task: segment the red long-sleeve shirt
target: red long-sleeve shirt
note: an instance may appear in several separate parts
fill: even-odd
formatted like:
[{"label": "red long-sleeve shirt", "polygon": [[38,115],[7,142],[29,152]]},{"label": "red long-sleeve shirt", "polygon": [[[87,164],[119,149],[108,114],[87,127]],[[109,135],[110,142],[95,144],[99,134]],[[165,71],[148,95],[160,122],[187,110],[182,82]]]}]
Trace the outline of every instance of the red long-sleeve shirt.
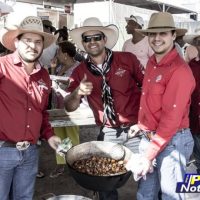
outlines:
[{"label": "red long-sleeve shirt", "polygon": [[[113,57],[110,71],[106,75],[106,80],[111,89],[113,100],[114,105],[114,109],[116,113],[117,122],[116,126],[125,125],[129,125],[136,124],[138,119],[138,114],[140,98],[141,93],[139,87],[141,87],[143,79],[143,76],[140,63],[137,59],[136,56],[131,53],[125,52],[113,52]],[[79,85],[85,74],[87,75],[87,81],[92,82],[93,86],[93,90],[91,94],[87,96],[88,101],[90,106],[93,111],[94,115],[97,125],[103,125],[103,104],[101,94],[102,96],[102,77],[93,75],[88,69],[85,63],[83,61],[73,72],[70,78],[70,85],[68,89],[68,93],[74,91]],[[106,126],[111,126],[107,119]]]},{"label": "red long-sleeve shirt", "polygon": [[155,158],[158,153],[162,151],[176,133],[180,129],[189,127],[189,117],[188,119],[190,103],[190,98],[195,86],[195,81],[191,70],[184,60],[180,57],[175,49],[171,50],[158,64],[155,59],[155,56],[152,56],[148,62],[143,83],[143,87],[140,105],[139,118],[139,123],[142,129],[153,131],[157,131],[153,138],[146,152],[146,156],[151,160]]},{"label": "red long-sleeve shirt", "polygon": [[48,99],[49,93],[51,89],[51,82],[47,71],[38,64],[31,74],[27,76],[27,74],[22,66],[22,63],[19,57],[17,52],[0,58],[0,110],[1,114],[0,125],[0,140],[16,142],[26,140],[34,144],[35,144],[41,134],[41,136],[47,139],[53,135],[52,129],[48,121],[48,114],[46,110],[48,103]]}]

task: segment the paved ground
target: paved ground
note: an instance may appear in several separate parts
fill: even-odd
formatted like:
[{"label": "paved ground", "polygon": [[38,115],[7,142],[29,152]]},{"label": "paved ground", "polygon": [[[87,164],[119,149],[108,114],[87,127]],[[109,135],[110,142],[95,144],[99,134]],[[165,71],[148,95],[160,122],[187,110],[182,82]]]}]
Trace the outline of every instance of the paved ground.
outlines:
[{"label": "paved ground", "polygon": [[[40,160],[41,164],[41,168],[43,172],[44,172],[46,176],[45,177],[41,179],[37,179],[36,184],[34,199],[35,200],[42,200],[42,196],[46,194],[53,193],[58,196],[59,195],[64,195],[68,194],[79,195],[91,198],[92,200],[93,196],[93,192],[89,190],[85,189],[78,185],[70,175],[66,167],[65,174],[57,178],[50,178],[49,175],[53,169],[54,169],[56,164],[55,161],[55,155],[53,150],[49,147],[47,143],[43,142],[41,149],[40,147],[41,158]],[[136,200],[135,194],[136,194],[137,185],[133,180],[132,176],[131,176],[125,185],[118,190],[119,192],[119,200]],[[93,140],[95,140],[98,132],[98,128],[96,127],[81,127],[80,130],[80,136],[81,142],[85,142]],[[200,198],[200,193],[196,193],[198,194],[188,194],[187,196],[187,200],[199,200]],[[188,169],[188,172],[193,173],[197,172],[196,171],[195,166],[191,165]]]}]

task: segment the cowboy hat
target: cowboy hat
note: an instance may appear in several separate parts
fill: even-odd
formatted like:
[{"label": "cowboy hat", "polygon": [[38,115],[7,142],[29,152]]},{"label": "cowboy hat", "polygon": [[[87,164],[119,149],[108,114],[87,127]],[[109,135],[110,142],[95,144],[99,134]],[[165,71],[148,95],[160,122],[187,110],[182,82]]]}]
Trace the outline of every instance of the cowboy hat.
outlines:
[{"label": "cowboy hat", "polygon": [[195,28],[194,34],[186,35],[183,37],[183,39],[186,43],[191,44],[193,44],[193,42],[195,38],[200,36],[200,28],[196,29]]},{"label": "cowboy hat", "polygon": [[72,39],[81,50],[85,51],[85,50],[82,44],[82,35],[83,33],[88,31],[95,30],[103,32],[107,39],[105,46],[110,49],[112,49],[115,45],[118,39],[119,33],[117,26],[116,26],[112,24],[107,26],[103,26],[99,19],[95,17],[90,17],[92,18],[88,18],[83,22],[83,26],[78,28],[75,28],[69,31],[69,35],[70,35]]},{"label": "cowboy hat", "polygon": [[56,30],[57,29],[53,26],[51,21],[44,19],[43,21],[42,19],[43,26],[49,27],[51,32],[55,32]]},{"label": "cowboy hat", "polygon": [[29,16],[24,19],[19,26],[17,25],[13,25],[5,27],[2,30],[1,28],[0,35],[1,43],[8,49],[12,51],[14,51],[16,48],[14,42],[15,39],[20,35],[26,33],[35,33],[41,35],[44,39],[44,49],[51,45],[53,43],[57,40],[57,36],[44,32],[43,31],[43,27],[42,20],[38,17],[33,16]]},{"label": "cowboy hat", "polygon": [[142,17],[138,16],[131,15],[130,17],[125,17],[125,19],[127,23],[131,20],[135,21],[136,23],[142,27],[144,26],[144,21]]},{"label": "cowboy hat", "polygon": [[143,30],[139,29],[136,30],[139,32],[141,32],[145,34],[151,33],[164,32],[175,30],[177,35],[183,34],[181,33],[187,29],[183,29],[177,28],[175,26],[174,20],[172,14],[171,14],[167,12],[159,12],[157,13],[153,13],[150,18],[148,26],[148,28]]}]

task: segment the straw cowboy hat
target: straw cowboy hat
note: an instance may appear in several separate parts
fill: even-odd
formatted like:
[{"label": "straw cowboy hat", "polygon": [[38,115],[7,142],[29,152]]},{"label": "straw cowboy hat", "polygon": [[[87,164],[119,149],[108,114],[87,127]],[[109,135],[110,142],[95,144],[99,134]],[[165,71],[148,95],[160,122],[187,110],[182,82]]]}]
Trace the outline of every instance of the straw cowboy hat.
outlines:
[{"label": "straw cowboy hat", "polygon": [[43,21],[42,19],[43,26],[50,27],[50,31],[53,32],[57,31],[55,30],[57,29],[53,26],[51,21],[44,19]]},{"label": "straw cowboy hat", "polygon": [[188,29],[184,29],[176,28],[175,25],[173,17],[170,13],[166,12],[159,12],[157,13],[153,13],[151,16],[149,21],[148,28],[143,30],[139,29],[136,30],[139,32],[141,32],[145,34],[149,33],[164,32],[175,30],[177,35],[180,35]]},{"label": "straw cowboy hat", "polygon": [[127,23],[131,20],[133,20],[134,21],[142,27],[144,26],[144,21],[142,17],[138,16],[131,15],[130,17],[125,17],[125,19]]},{"label": "straw cowboy hat", "polygon": [[184,41],[189,44],[193,44],[194,39],[200,36],[200,28],[196,29],[195,28],[194,34],[185,35],[183,38]]},{"label": "straw cowboy hat", "polygon": [[57,40],[57,36],[44,32],[43,31],[43,27],[42,20],[38,17],[33,16],[29,16],[24,19],[19,26],[15,25],[8,26],[2,29],[1,28],[0,35],[1,43],[8,49],[12,51],[14,51],[16,48],[14,42],[15,38],[16,38],[20,35],[26,33],[35,33],[40,35],[43,36],[44,40],[44,49],[51,45],[53,43]]},{"label": "straw cowboy hat", "polygon": [[112,49],[115,45],[118,39],[119,33],[117,26],[116,26],[112,24],[107,26],[103,26],[99,19],[95,17],[90,17],[92,18],[88,18],[83,22],[83,26],[78,28],[73,29],[69,31],[69,35],[70,35],[72,39],[81,50],[85,51],[83,46],[82,43],[82,35],[83,33],[88,31],[95,30],[103,32],[106,37],[107,37],[107,41],[105,45],[107,48]]}]

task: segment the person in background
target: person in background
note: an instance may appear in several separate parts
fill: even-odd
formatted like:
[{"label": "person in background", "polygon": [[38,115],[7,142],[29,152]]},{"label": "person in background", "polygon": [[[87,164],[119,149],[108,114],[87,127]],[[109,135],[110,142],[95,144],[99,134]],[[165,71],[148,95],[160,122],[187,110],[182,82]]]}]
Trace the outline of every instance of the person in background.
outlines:
[{"label": "person in background", "polygon": [[[144,134],[139,146],[141,155],[140,170],[137,175],[140,176],[146,176],[146,180],[140,178],[138,186],[137,200],[158,199],[159,190],[162,189],[162,200],[176,200],[185,199],[184,193],[176,193],[177,182],[183,182],[186,171],[186,165],[192,153],[194,142],[189,127],[189,111],[191,99],[191,95],[195,87],[195,81],[191,69],[180,56],[174,46],[176,35],[182,30],[175,27],[173,16],[169,13],[165,12],[152,13],[147,30],[138,30],[148,35],[148,41],[154,52],[154,54],[148,62],[143,83],[139,114],[138,124],[131,127],[129,133],[130,137],[135,135],[140,132]],[[153,169],[153,164],[156,160],[156,165]],[[129,161],[133,163],[128,163],[134,165],[134,161]]]},{"label": "person in background", "polygon": [[181,56],[185,59],[185,54],[186,48],[187,48],[189,44],[184,42],[183,38],[185,35],[187,31],[187,29],[182,29],[178,35],[176,35],[175,44],[176,46],[176,44],[180,46],[177,47],[177,50]]},{"label": "person in background", "polygon": [[152,56],[153,52],[148,42],[148,38],[140,32],[139,32],[135,29],[142,29],[142,28],[144,25],[144,20],[141,18],[143,17],[131,15],[129,18],[127,16],[125,19],[127,23],[126,28],[127,34],[131,34],[132,36],[131,38],[126,41],[125,42],[123,46],[122,51],[129,52],[133,53],[138,59],[142,65],[146,68],[147,61],[148,61],[151,56]]},{"label": "person in background", "polygon": [[[52,74],[60,76],[63,76],[67,78],[70,76],[73,71],[80,63],[74,59],[74,58],[76,54],[76,47],[70,42],[65,40],[63,41],[59,40],[58,45],[59,47],[56,55],[51,64],[51,69]],[[59,89],[66,90],[69,82],[63,82],[58,80],[57,82],[53,81],[53,85],[52,104],[52,109],[63,109],[64,107],[63,96],[63,92]],[[68,137],[72,140],[72,145],[76,145],[79,144],[79,127],[77,126],[68,126],[66,127],[54,127],[54,131],[56,135],[60,137],[62,140]],[[56,159],[57,165],[55,169],[51,172],[50,176],[51,178],[55,178],[64,173],[66,163],[65,159],[61,156],[57,154],[56,155]],[[59,88],[58,86],[57,84],[59,84]]]},{"label": "person in background", "polygon": [[197,49],[198,53],[196,57],[191,60],[190,59],[189,65],[192,71],[196,81],[196,86],[194,91],[192,94],[191,104],[190,109],[190,116],[189,114],[190,120],[190,128],[193,136],[194,142],[193,157],[194,155],[195,160],[195,164],[197,168],[197,173],[200,174],[200,117],[199,119],[200,113],[200,107],[199,109],[200,101],[200,31],[199,34],[188,35],[188,39],[187,41]]},{"label": "person in background", "polygon": [[183,39],[185,42],[186,43],[191,44],[186,48],[185,53],[185,61],[188,63],[193,59],[197,57],[198,55],[198,51],[196,47],[197,46],[191,45],[193,42],[191,39],[191,36],[194,35],[194,36],[199,35],[200,31],[200,28],[197,29],[195,29],[194,34],[186,35],[183,37]]},{"label": "person in background", "polygon": [[33,200],[34,187],[36,175],[38,171],[38,149],[36,144],[39,138],[40,137],[45,138],[53,149],[56,149],[58,145],[61,141],[59,137],[55,136],[48,119],[47,107],[48,103],[48,97],[51,90],[51,82],[48,73],[40,64],[38,60],[41,55],[43,50],[55,42],[56,38],[52,35],[44,32],[41,19],[34,16],[29,16],[24,19],[19,26],[14,29],[9,28],[10,26],[1,29],[0,36],[2,44],[8,49],[15,52],[0,58],[0,108],[2,116],[0,122],[0,200],[20,200],[24,199],[29,200]]},{"label": "person in background", "polygon": [[[125,52],[113,52],[112,50],[118,39],[118,28],[114,25],[103,26],[99,19],[94,17],[92,17],[85,20],[82,27],[72,29],[69,33],[72,39],[81,50],[86,51],[88,55],[87,59],[74,69],[70,78],[70,83],[67,89],[68,94],[65,98],[65,109],[69,112],[76,110],[79,107],[82,97],[87,96],[88,103],[93,112],[96,123],[100,128],[100,132],[98,136],[97,140],[102,141],[108,141],[125,145],[133,151],[137,150],[136,144],[139,139],[129,139],[127,134],[130,126],[136,123],[138,115],[140,95],[140,88],[142,85],[143,75],[142,71],[143,67],[133,53]],[[106,192],[99,192],[100,200],[118,200],[118,195],[117,190]]]},{"label": "person in background", "polygon": [[54,34],[57,35],[58,33],[58,36],[57,43],[64,42],[64,41],[68,41],[69,35],[68,34],[68,30],[66,26],[64,26],[60,29],[55,30]]},{"label": "person in background", "polygon": [[[58,49],[58,45],[57,47],[56,42],[55,42],[51,44],[48,48],[44,49],[42,54],[39,60],[41,63],[45,68],[45,69],[49,70],[50,68],[50,64],[52,59],[55,57],[57,49]],[[49,20],[42,20],[44,32],[51,34],[55,34],[54,33],[56,30],[57,29],[53,26],[51,21]]]}]

